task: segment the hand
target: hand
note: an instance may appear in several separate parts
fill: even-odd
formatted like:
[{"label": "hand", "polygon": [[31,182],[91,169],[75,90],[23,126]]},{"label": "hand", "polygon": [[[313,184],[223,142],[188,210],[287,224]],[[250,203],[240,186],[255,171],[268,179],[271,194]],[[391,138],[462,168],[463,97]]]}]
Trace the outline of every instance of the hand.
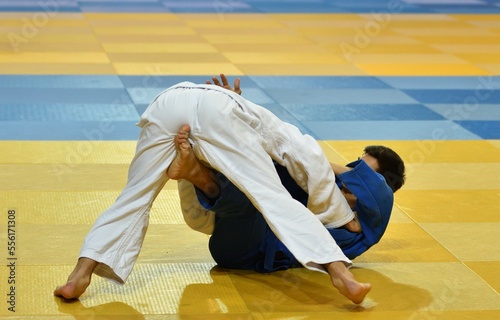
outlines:
[{"label": "hand", "polygon": [[352,168],[341,165],[340,165],[330,162],[330,165],[336,176],[348,171],[350,171]]},{"label": "hand", "polygon": [[357,213],[358,212],[354,211],[354,215],[355,215],[354,219],[345,225],[344,226],[346,229],[352,232],[356,233],[360,233],[362,232],[362,228],[358,219]]},{"label": "hand", "polygon": [[[212,77],[213,84],[229,90],[241,95],[242,91],[240,88],[240,78],[236,78],[234,84],[234,89],[229,84],[227,79],[225,75],[224,74],[220,74],[220,79],[221,77],[222,85],[219,80],[216,76]],[[212,84],[212,82],[208,80],[207,79],[206,84]]]}]

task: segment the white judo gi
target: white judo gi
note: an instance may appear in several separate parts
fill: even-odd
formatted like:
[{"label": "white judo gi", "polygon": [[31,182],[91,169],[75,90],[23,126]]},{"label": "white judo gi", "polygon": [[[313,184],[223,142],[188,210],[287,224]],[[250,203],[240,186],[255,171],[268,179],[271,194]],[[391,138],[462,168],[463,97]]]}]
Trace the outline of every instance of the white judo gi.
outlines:
[{"label": "white judo gi", "polygon": [[[85,240],[79,256],[98,261],[94,274],[122,283],[126,281],[137,259],[147,230],[150,210],[153,202],[168,179],[166,171],[176,154],[174,139],[183,123],[191,126],[190,137],[195,155],[225,176],[244,192],[264,217],[275,234],[306,268],[325,272],[320,264],[338,261],[351,262],[342,252],[323,225],[330,227],[339,227],[354,219],[354,214],[336,184],[333,172],[321,148],[311,136],[301,134],[297,128],[280,120],[267,110],[230,91],[214,85],[198,85],[184,81],[160,93],[142,115],[138,124],[142,129],[139,137],[135,155],[130,166],[127,185],[112,206],[99,216]],[[282,184],[273,164],[272,159],[286,167],[292,176],[309,195],[308,209],[292,198]],[[209,212],[196,210],[194,205],[192,210],[184,210],[185,220],[192,228],[210,234],[213,227],[213,216]]]}]

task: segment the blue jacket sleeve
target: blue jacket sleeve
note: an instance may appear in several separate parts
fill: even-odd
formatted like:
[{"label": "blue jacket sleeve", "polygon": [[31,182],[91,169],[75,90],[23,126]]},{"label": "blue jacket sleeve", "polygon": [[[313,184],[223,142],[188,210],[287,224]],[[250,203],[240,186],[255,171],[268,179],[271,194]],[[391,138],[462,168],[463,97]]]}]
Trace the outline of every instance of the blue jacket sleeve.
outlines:
[{"label": "blue jacket sleeve", "polygon": [[391,213],[393,204],[393,192],[387,184],[383,176],[371,169],[363,160],[359,160],[347,165],[353,169],[337,176],[338,183],[344,185],[356,196],[357,200],[354,209],[357,213],[362,229],[363,236],[360,240],[362,244],[358,249],[360,254],[379,241],[383,235],[387,227]]}]

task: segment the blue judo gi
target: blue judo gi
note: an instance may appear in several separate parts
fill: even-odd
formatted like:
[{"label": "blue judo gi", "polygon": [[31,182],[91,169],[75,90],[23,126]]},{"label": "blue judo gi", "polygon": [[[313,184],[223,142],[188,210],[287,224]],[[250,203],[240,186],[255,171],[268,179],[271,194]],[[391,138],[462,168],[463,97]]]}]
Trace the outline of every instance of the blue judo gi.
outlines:
[{"label": "blue judo gi", "polygon": [[[204,208],[215,212],[215,226],[209,242],[209,248],[213,258],[220,266],[228,268],[254,270],[261,272],[269,272],[302,266],[293,255],[273,233],[260,213],[245,195],[220,173],[216,173],[221,189],[220,196],[214,200],[207,199],[200,190],[196,190],[198,199]],[[356,196],[357,200],[353,210],[357,212],[359,221],[362,227],[362,233],[351,232],[344,228],[332,228],[328,230],[344,253],[348,258],[353,259],[363,253],[380,240],[384,233],[388,224],[393,204],[393,193],[383,177],[372,169],[362,160],[358,160],[347,165],[351,170],[336,176],[336,182],[341,189],[345,186]],[[289,174],[286,168],[274,163],[282,183],[294,199],[307,206],[308,195],[293,179]]]}]

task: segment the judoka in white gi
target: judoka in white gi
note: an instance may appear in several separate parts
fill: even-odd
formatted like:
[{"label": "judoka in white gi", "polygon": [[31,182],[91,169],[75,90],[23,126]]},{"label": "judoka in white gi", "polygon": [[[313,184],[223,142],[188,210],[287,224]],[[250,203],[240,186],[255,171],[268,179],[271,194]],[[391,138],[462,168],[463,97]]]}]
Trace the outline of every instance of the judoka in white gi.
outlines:
[{"label": "judoka in white gi", "polygon": [[[317,142],[312,137],[301,134],[297,128],[280,120],[269,111],[243,98],[233,91],[214,85],[200,85],[184,82],[167,89],[157,96],[143,114],[138,124],[142,128],[138,141],[135,155],[130,166],[127,184],[115,203],[98,218],[84,241],[78,262],[65,285],[56,288],[53,294],[69,299],[78,298],[86,289],[90,283],[92,273],[123,284],[132,270],[141,248],[148,225],[149,213],[153,202],[168,179],[166,172],[173,160],[181,163],[192,155],[223,174],[248,197],[263,215],[272,230],[293,254],[301,264],[310,269],[328,273],[334,286],[345,296],[355,303],[361,303],[372,285],[357,282],[348,268],[352,262],[343,254],[324,226],[335,228],[353,222],[354,214],[335,182],[335,177],[329,163]],[[307,208],[292,198],[283,186],[273,165],[273,160],[286,167],[292,177],[310,195]],[[185,142],[174,141],[183,124],[190,124],[181,131],[193,145],[192,153],[186,154]]]}]

